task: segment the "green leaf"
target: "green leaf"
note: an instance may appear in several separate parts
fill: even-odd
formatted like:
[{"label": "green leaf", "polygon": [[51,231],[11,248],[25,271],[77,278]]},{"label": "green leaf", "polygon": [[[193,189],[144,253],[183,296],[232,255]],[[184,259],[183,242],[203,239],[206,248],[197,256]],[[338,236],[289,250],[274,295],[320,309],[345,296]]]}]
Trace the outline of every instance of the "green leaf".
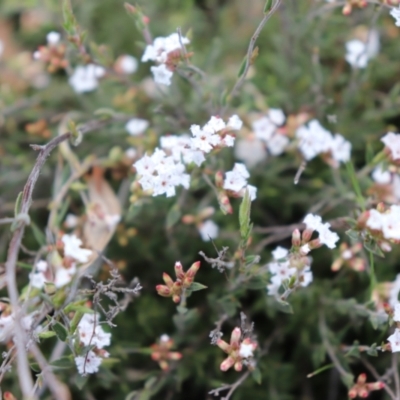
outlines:
[{"label": "green leaf", "polygon": [[372,239],[370,239],[364,241],[364,247],[369,251],[372,253],[381,257],[384,258],[385,256],[383,252],[376,241]]},{"label": "green leaf", "polygon": [[275,304],[277,305],[277,309],[282,312],[289,314],[293,314],[293,309],[290,303],[280,300],[278,300]]},{"label": "green leaf", "polygon": [[139,392],[136,390],[131,392],[125,397],[125,400],[135,400]]},{"label": "green leaf", "polygon": [[82,375],[77,375],[75,379],[75,383],[78,389],[81,390],[82,390],[84,386],[85,386],[89,378],[89,375],[84,376]]},{"label": "green leaf", "polygon": [[241,77],[243,74],[245,70],[247,58],[247,54],[243,59],[238,72],[238,77]]},{"label": "green leaf", "polygon": [[58,368],[70,368],[72,364],[72,360],[70,356],[64,356],[52,362],[51,363],[52,366]]},{"label": "green leaf", "polygon": [[66,32],[70,35],[74,35],[76,30],[77,25],[76,20],[74,16],[70,0],[63,0],[62,10],[63,12],[63,20],[64,18],[63,26]]},{"label": "green leaf", "polygon": [[179,220],[181,217],[181,211],[178,204],[174,204],[176,205],[172,206],[167,215],[166,220],[166,228],[167,230],[172,228]]},{"label": "green leaf", "polygon": [[56,336],[56,333],[53,331],[47,331],[39,333],[39,335],[38,335],[40,339],[46,339]]},{"label": "green leaf", "polygon": [[250,221],[251,201],[249,193],[247,189],[242,200],[239,211],[239,221],[241,237],[243,242],[246,242],[248,238],[250,235],[251,230]]},{"label": "green leaf", "polygon": [[67,314],[72,311],[82,311],[86,312],[90,314],[93,314],[93,310],[89,308],[84,306],[87,300],[85,299],[83,299],[69,304],[64,308],[64,312]]},{"label": "green leaf", "polygon": [[252,377],[255,381],[257,383],[260,385],[262,382],[262,376],[261,372],[259,368],[255,368],[251,373]]},{"label": "green leaf", "polygon": [[375,342],[374,345],[373,343],[367,351],[367,354],[371,356],[376,357],[378,356],[377,345]]},{"label": "green leaf", "polygon": [[41,372],[41,370],[38,364],[36,363],[32,363],[31,362],[30,367],[34,372],[39,373]]},{"label": "green leaf", "polygon": [[207,286],[206,286],[202,284],[197,282],[193,282],[189,288],[189,290],[193,292],[194,291],[198,291],[202,290],[207,289]]},{"label": "green leaf", "polygon": [[37,225],[32,221],[31,222],[30,227],[31,227],[33,234],[36,240],[40,246],[45,246],[46,244],[46,238],[41,229],[39,229]]},{"label": "green leaf", "polygon": [[56,334],[59,339],[64,342],[67,338],[68,336],[68,332],[64,326],[58,322],[56,322],[52,327],[53,330]]},{"label": "green leaf", "polygon": [[362,194],[361,187],[360,189],[359,181],[355,173],[354,167],[351,161],[350,161],[346,163],[346,167],[349,178],[353,187],[354,192],[355,192],[358,203],[362,210],[365,211],[365,200]]},{"label": "green leaf", "polygon": [[272,6],[272,0],[267,0],[263,11],[264,13],[265,14],[266,14],[271,10]]},{"label": "green leaf", "polygon": [[18,213],[19,215],[21,211],[22,202],[23,192],[20,192],[17,197],[14,208],[14,217],[17,217]]},{"label": "green leaf", "polygon": [[72,319],[71,323],[70,324],[70,333],[73,334],[77,328],[78,325],[84,314],[84,312],[77,311]]},{"label": "green leaf", "polygon": [[351,229],[350,229],[345,232],[348,235],[352,241],[357,242],[360,240],[360,233],[358,231]]}]

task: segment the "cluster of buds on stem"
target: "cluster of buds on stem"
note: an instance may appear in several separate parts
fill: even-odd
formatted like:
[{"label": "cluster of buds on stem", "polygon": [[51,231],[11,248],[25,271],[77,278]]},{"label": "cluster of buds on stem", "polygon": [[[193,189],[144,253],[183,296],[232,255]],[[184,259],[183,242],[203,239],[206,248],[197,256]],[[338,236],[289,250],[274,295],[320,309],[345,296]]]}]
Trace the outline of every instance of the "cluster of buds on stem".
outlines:
[{"label": "cluster of buds on stem", "polygon": [[385,385],[383,382],[379,381],[371,383],[366,382],[367,378],[366,374],[362,372],[358,377],[356,382],[353,387],[349,390],[348,395],[348,397],[352,399],[358,397],[363,398],[367,398],[372,390],[373,391],[374,391],[383,389]]},{"label": "cluster of buds on stem", "polygon": [[179,352],[170,351],[174,345],[173,340],[167,335],[165,334],[161,336],[159,341],[151,346],[152,352],[151,357],[154,361],[158,362],[161,369],[165,371],[169,369],[169,361],[176,361],[182,359],[182,354]]},{"label": "cluster of buds on stem", "polygon": [[367,0],[347,0],[347,2],[344,6],[342,10],[342,14],[345,15],[350,15],[354,7],[359,8],[365,8],[368,4]]},{"label": "cluster of buds on stem", "polygon": [[39,46],[38,50],[33,55],[34,59],[42,61],[47,64],[48,64],[47,69],[49,73],[54,73],[61,69],[65,69],[69,66],[68,61],[65,57],[66,53],[66,48],[65,44],[59,42],[60,34],[54,32],[48,33],[48,42],[47,46]]},{"label": "cluster of buds on stem", "polygon": [[221,210],[226,214],[231,214],[233,213],[233,209],[228,196],[227,191],[223,189],[224,179],[224,175],[222,171],[218,171],[215,175],[215,183],[218,193],[218,200]]},{"label": "cluster of buds on stem", "polygon": [[253,352],[257,347],[257,343],[249,338],[242,338],[242,333],[240,327],[235,327],[232,332],[230,342],[229,344],[220,338],[216,343],[228,356],[221,364],[220,369],[225,372],[233,366],[236,371],[241,372],[244,363],[250,370],[254,369]]},{"label": "cluster of buds on stem", "polygon": [[156,288],[158,294],[164,297],[172,297],[172,299],[175,303],[179,303],[183,294],[186,289],[190,288],[190,287],[194,281],[194,278],[197,272],[200,267],[200,261],[194,262],[187,272],[184,272],[182,265],[178,260],[174,266],[176,278],[175,283],[173,280],[167,273],[163,273],[163,279],[166,285],[157,285]]},{"label": "cluster of buds on stem", "polygon": [[343,266],[347,266],[355,271],[364,271],[366,267],[365,260],[361,257],[356,257],[356,254],[361,252],[363,247],[362,243],[357,243],[351,247],[346,243],[342,243],[339,249],[340,253],[339,257],[335,259],[331,267],[331,271],[339,271]]}]

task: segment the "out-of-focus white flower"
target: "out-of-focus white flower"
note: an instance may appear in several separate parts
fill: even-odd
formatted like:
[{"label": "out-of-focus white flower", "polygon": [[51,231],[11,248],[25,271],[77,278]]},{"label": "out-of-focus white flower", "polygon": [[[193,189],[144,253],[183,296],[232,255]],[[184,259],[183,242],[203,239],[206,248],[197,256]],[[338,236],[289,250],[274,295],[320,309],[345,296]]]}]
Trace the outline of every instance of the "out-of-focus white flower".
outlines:
[{"label": "out-of-focus white flower", "polygon": [[345,139],[342,135],[338,134],[335,134],[330,144],[330,149],[332,156],[333,159],[339,163],[342,162],[347,162],[350,160],[351,152],[351,143]]},{"label": "out-of-focus white flower", "polygon": [[213,115],[203,128],[205,130],[211,132],[218,132],[222,130],[226,127],[226,125],[222,118],[214,116]]},{"label": "out-of-focus white flower", "polygon": [[70,235],[64,234],[61,239],[64,245],[64,255],[70,257],[79,262],[84,263],[88,261],[92,253],[92,251],[88,249],[84,249],[80,247],[82,245],[82,241],[74,234]]},{"label": "out-of-focus white flower", "polygon": [[354,39],[346,42],[346,61],[354,68],[365,68],[367,65],[369,60],[375,57],[379,52],[379,34],[377,30],[370,30],[367,37],[367,41],[365,42],[358,39]]},{"label": "out-of-focus white flower", "polygon": [[[181,48],[181,44],[180,42],[178,33],[173,33],[166,37],[159,37],[155,38],[152,44],[146,46],[144,53],[141,60],[142,62],[153,61],[160,63],[165,63],[168,58],[168,54],[172,52]],[[181,37],[182,43],[184,45],[189,44],[190,40],[185,37]]]},{"label": "out-of-focus white flower", "polygon": [[68,213],[64,222],[64,226],[67,228],[71,229],[75,228],[78,224],[79,222],[79,218],[75,215],[70,213],[69,215]]},{"label": "out-of-focus white flower", "polygon": [[35,268],[33,272],[29,274],[30,282],[32,286],[38,289],[42,289],[47,281],[45,274],[47,270],[48,266],[47,262],[43,260],[41,260],[36,263]]},{"label": "out-of-focus white flower", "polygon": [[381,138],[381,141],[385,144],[386,148],[390,150],[393,160],[395,160],[400,159],[400,134],[391,132],[388,132],[385,136]]},{"label": "out-of-focus white flower", "polygon": [[234,130],[240,130],[242,127],[243,123],[239,116],[235,114],[230,117],[226,126]]},{"label": "out-of-focus white flower", "polygon": [[136,72],[138,68],[138,60],[134,57],[130,55],[123,55],[119,57],[118,61],[118,65],[123,73],[128,74],[132,74]]},{"label": "out-of-focus white flower", "polygon": [[266,144],[269,151],[272,155],[277,156],[283,153],[289,143],[289,139],[288,137],[284,135],[279,133],[275,133],[267,142]]},{"label": "out-of-focus white flower", "polygon": [[238,139],[236,143],[235,150],[235,157],[238,159],[243,161],[248,168],[252,168],[260,162],[267,158],[267,153],[260,139],[254,138],[245,138],[243,139]]},{"label": "out-of-focus white flower", "polygon": [[306,228],[312,230],[318,230],[322,223],[322,219],[320,216],[311,214],[307,214],[303,221],[306,225]]},{"label": "out-of-focus white flower", "polygon": [[237,193],[242,196],[243,196],[246,190],[249,192],[250,198],[253,201],[256,197],[257,188],[251,185],[247,185],[247,180],[250,176],[250,175],[245,165],[241,163],[235,163],[233,170],[226,172],[226,176],[224,181],[223,188],[226,190],[230,190]]},{"label": "out-of-focus white flower", "polygon": [[219,229],[218,225],[216,224],[211,220],[205,220],[198,228],[199,232],[201,236],[202,240],[207,242],[211,240],[215,239],[218,237]]},{"label": "out-of-focus white flower", "polygon": [[46,37],[48,45],[54,45],[58,43],[60,41],[61,35],[60,33],[53,31],[52,31],[48,33]]},{"label": "out-of-focus white flower", "polygon": [[282,110],[278,109],[270,108],[267,114],[263,117],[252,123],[253,130],[257,138],[258,138],[266,142],[268,142],[277,130],[277,128],[283,124],[285,120],[285,116]]},{"label": "out-of-focus white flower", "polygon": [[102,361],[102,358],[98,357],[93,351],[89,351],[85,356],[79,356],[75,358],[75,361],[79,374],[83,375],[90,374],[98,372],[100,366]]},{"label": "out-of-focus white flower", "polygon": [[307,127],[304,125],[297,129],[296,136],[299,140],[298,147],[301,152],[306,160],[311,160],[320,153],[324,153],[329,151],[331,147],[332,137],[331,133],[321,126],[321,124],[317,120],[313,120],[308,123]]},{"label": "out-of-focus white flower", "polygon": [[77,66],[73,74],[69,77],[69,82],[75,92],[80,93],[89,92],[95,90],[98,86],[99,82],[98,79],[105,75],[105,71],[103,67],[92,64],[89,64],[85,66]]},{"label": "out-of-focus white flower", "polygon": [[374,169],[371,175],[374,181],[379,184],[389,184],[391,181],[391,173],[388,171],[383,169],[383,164],[378,164]]},{"label": "out-of-focus white flower", "polygon": [[55,272],[54,283],[57,288],[63,287],[64,286],[71,282],[71,281],[77,270],[75,264],[72,264],[69,268],[59,267],[57,268]]},{"label": "out-of-focus white flower", "polygon": [[158,66],[152,66],[150,69],[153,74],[154,78],[154,80],[156,83],[168,86],[171,84],[171,79],[173,75],[173,72],[168,69],[165,64],[161,64]]},{"label": "out-of-focus white flower", "polygon": [[313,280],[313,275],[311,270],[310,267],[307,267],[299,273],[299,281],[301,286],[305,287],[309,285]]},{"label": "out-of-focus white flower", "polygon": [[396,303],[394,309],[394,311],[393,320],[397,322],[400,322],[400,303]]},{"label": "out-of-focus white flower", "polygon": [[286,249],[280,246],[278,246],[273,252],[272,250],[272,255],[275,261],[276,260],[280,260],[286,257],[289,253],[290,252]]},{"label": "out-of-focus white flower", "polygon": [[308,214],[303,221],[306,225],[307,229],[317,231],[319,234],[319,241],[323,244],[330,248],[336,248],[336,243],[339,239],[338,235],[330,230],[330,223],[323,223],[321,217],[317,215]]},{"label": "out-of-focus white flower", "polygon": [[129,148],[125,151],[125,156],[129,158],[130,159],[134,159],[137,155],[137,150],[135,148],[131,147]]},{"label": "out-of-focus white flower", "polygon": [[395,25],[398,27],[400,27],[400,8],[392,8],[390,12],[390,14],[395,20]]},{"label": "out-of-focus white flower", "polygon": [[99,314],[84,314],[81,320],[78,325],[79,337],[80,342],[86,346],[93,345],[97,347],[95,348],[101,349],[106,346],[109,346],[111,342],[111,334],[105,332],[99,323]]},{"label": "out-of-focus white flower", "polygon": [[400,275],[399,273],[396,277],[396,279],[392,283],[389,295],[389,301],[390,306],[394,308],[397,303],[399,302],[398,297],[400,290]]},{"label": "out-of-focus white flower", "polygon": [[244,358],[248,358],[253,357],[253,352],[254,348],[253,344],[251,344],[241,343],[240,347],[239,352],[240,357]]},{"label": "out-of-focus white flower", "polygon": [[389,336],[387,340],[390,342],[392,352],[399,352],[400,350],[400,329],[398,328],[396,328],[394,332],[391,336]]},{"label": "out-of-focus white flower", "polygon": [[366,224],[369,229],[376,230],[381,230],[383,235],[385,239],[389,239],[400,240],[400,206],[396,205],[391,205],[389,210],[385,213],[381,213],[374,209],[369,210],[369,217]]},{"label": "out-of-focus white flower", "polygon": [[160,342],[164,342],[164,343],[169,341],[170,339],[169,335],[165,334],[164,334],[160,336]]},{"label": "out-of-focus white flower", "polygon": [[382,229],[383,223],[383,218],[384,220],[383,214],[382,214],[378,211],[372,208],[369,212],[369,216],[367,222],[366,221],[366,226],[373,230],[378,230]]},{"label": "out-of-focus white flower", "polygon": [[149,123],[147,120],[138,118],[134,118],[132,119],[131,119],[126,123],[125,128],[131,136],[137,136],[141,134],[149,127]]}]

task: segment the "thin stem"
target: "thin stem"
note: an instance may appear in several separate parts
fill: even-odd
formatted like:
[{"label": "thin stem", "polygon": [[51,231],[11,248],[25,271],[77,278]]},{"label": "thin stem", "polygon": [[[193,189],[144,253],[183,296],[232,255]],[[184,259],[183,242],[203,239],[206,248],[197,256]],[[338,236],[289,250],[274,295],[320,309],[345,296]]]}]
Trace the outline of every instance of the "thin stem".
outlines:
[{"label": "thin stem", "polygon": [[376,286],[376,279],[374,261],[374,256],[372,252],[370,250],[369,254],[370,264],[370,298],[372,298],[372,295],[374,290]]},{"label": "thin stem", "polygon": [[[229,101],[235,97],[238,93],[245,80],[250,67],[252,63],[253,51],[257,40],[262,30],[267,22],[280,6],[282,0],[277,0],[271,9],[265,13],[263,18],[257,28],[250,40],[248,47],[246,58],[246,62],[243,73],[237,81],[229,94],[227,98]],[[225,106],[220,114],[225,114],[227,106]]]},{"label": "thin stem", "polygon": [[392,356],[392,367],[395,385],[395,389],[396,393],[395,392],[396,398],[397,399],[399,399],[400,397],[400,381],[398,367],[398,358],[397,353],[393,353]]}]

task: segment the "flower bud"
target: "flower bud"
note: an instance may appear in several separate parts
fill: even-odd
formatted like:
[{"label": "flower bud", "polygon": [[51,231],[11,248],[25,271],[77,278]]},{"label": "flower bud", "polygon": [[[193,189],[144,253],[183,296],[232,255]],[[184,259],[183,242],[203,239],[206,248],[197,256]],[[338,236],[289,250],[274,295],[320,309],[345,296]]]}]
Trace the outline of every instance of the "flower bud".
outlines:
[{"label": "flower bud", "polygon": [[215,175],[215,183],[217,188],[221,188],[223,187],[224,179],[223,173],[222,171],[218,171]]},{"label": "flower bud", "polygon": [[229,356],[221,363],[220,367],[221,371],[226,371],[234,365],[235,361],[231,356]]},{"label": "flower bud", "polygon": [[186,278],[187,277],[193,278],[195,276],[197,272],[200,267],[200,261],[196,261],[198,262],[193,263],[191,267],[189,269],[186,274]]},{"label": "flower bud", "polygon": [[181,280],[185,277],[185,273],[183,272],[183,268],[181,263],[178,261],[177,261],[174,266],[176,277]]},{"label": "flower bud", "polygon": [[242,362],[241,361],[237,361],[234,366],[234,369],[238,372],[240,372],[242,370],[243,366]]},{"label": "flower bud", "polygon": [[231,340],[230,342],[231,346],[237,347],[239,346],[239,342],[241,337],[241,329],[238,327],[236,327],[232,332],[231,336]]},{"label": "flower bud", "polygon": [[299,229],[295,229],[292,234],[292,246],[297,247],[299,247],[301,244],[301,235]]},{"label": "flower bud", "polygon": [[230,345],[228,343],[221,339],[217,339],[219,340],[216,343],[216,345],[224,351],[228,353],[230,349]]},{"label": "flower bud", "polygon": [[174,285],[174,281],[172,279],[167,273],[163,273],[163,279],[165,283],[169,288],[173,286]]},{"label": "flower bud", "polygon": [[347,3],[343,8],[342,10],[342,14],[346,16],[351,14],[352,10],[352,8],[351,4]]},{"label": "flower bud", "polygon": [[314,231],[315,230],[309,229],[305,229],[302,234],[302,243],[304,244],[309,242],[311,238]]},{"label": "flower bud", "polygon": [[157,293],[162,296],[165,297],[169,297],[171,295],[171,291],[170,290],[167,286],[163,285],[157,285],[156,288]]}]

